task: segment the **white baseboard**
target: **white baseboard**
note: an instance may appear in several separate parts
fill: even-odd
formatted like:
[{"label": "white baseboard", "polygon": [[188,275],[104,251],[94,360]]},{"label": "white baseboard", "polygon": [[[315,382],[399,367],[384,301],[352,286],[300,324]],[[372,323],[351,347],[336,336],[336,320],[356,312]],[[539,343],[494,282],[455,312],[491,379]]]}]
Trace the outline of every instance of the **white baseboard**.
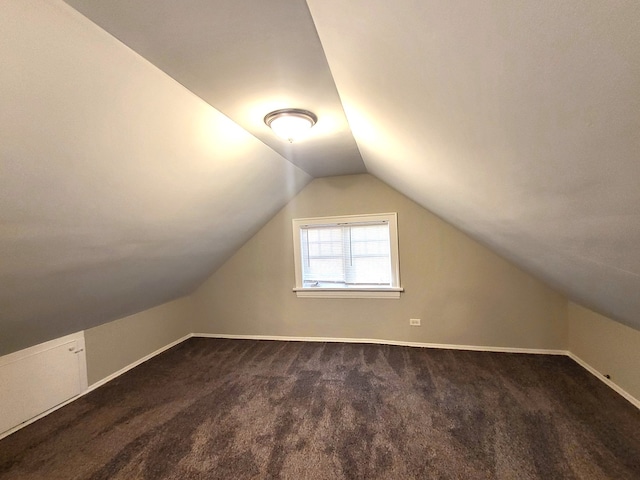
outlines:
[{"label": "white baseboard", "polygon": [[194,334],[188,334],[179,339],[151,353],[128,365],[108,376],[89,386],[86,392],[85,391],[82,395],[90,392],[116,378],[130,370],[149,360],[154,357],[192,337]]},{"label": "white baseboard", "polygon": [[637,408],[640,409],[640,400],[636,398],[616,384],[583,360],[571,352],[567,352],[567,356],[568,356],[577,363],[619,394]]},{"label": "white baseboard", "polygon": [[591,373],[619,394],[637,408],[640,409],[640,401],[627,392],[570,351],[565,350],[504,347],[464,345],[429,343],[412,342],[376,339],[343,338],[325,337],[301,337],[287,336],[253,335],[215,334],[193,333],[193,337],[232,339],[263,340],[290,341],[323,342],[354,343],[364,343],[390,345],[443,349],[478,351],[505,353],[517,353],[567,356]]},{"label": "white baseboard", "polygon": [[442,349],[477,351],[504,353],[514,353],[548,355],[560,355],[567,356],[591,373],[619,394],[637,408],[640,409],[640,401],[612,381],[608,379],[587,363],[569,351],[556,349],[539,349],[511,347],[463,345],[413,342],[377,339],[318,337],[277,336],[269,335],[245,335],[223,334],[191,333],[157,350],[101,380],[91,385],[86,392],[62,404],[34,419],[33,421],[67,404],[85,394],[101,386],[124,373],[170,348],[192,337],[231,339],[262,340],[291,341],[347,343],[363,343],[387,345]]},{"label": "white baseboard", "polygon": [[462,345],[431,343],[412,342],[380,339],[348,338],[324,337],[303,337],[287,336],[253,335],[215,334],[197,333],[193,333],[193,337],[233,339],[262,340],[291,341],[316,342],[347,343],[361,343],[428,348],[458,350],[481,351],[489,352],[508,353],[542,354],[545,355],[566,355],[569,353],[565,350],[538,349],[511,347],[487,346]]},{"label": "white baseboard", "polygon": [[[429,343],[376,339],[321,337],[305,337],[261,335],[209,334],[205,333],[191,333],[155,351],[117,371],[92,385],[83,393],[67,401],[15,428],[14,431],[52,412],[90,392],[154,357],[192,337],[231,339],[262,340],[291,341],[349,343],[362,343],[427,348],[507,353],[514,353],[548,355],[561,355],[569,357],[619,394],[637,408],[640,409],[640,401],[571,352],[566,350],[550,349],[537,349],[513,347],[485,346],[464,345]],[[7,431],[0,438],[2,438],[13,431]]]},{"label": "white baseboard", "polygon": [[91,385],[82,393],[11,429],[0,434],[1,439],[63,407],[154,357],[192,337],[228,339],[263,340],[316,342],[349,343],[361,343],[441,349],[479,351],[503,353],[514,353],[568,356],[619,394],[637,408],[640,409],[640,401],[613,382],[605,377],[594,368],[572,353],[565,350],[520,348],[516,347],[501,347],[428,343],[375,339],[322,337],[304,337],[260,335],[209,334],[204,333],[191,333],[149,354]]}]

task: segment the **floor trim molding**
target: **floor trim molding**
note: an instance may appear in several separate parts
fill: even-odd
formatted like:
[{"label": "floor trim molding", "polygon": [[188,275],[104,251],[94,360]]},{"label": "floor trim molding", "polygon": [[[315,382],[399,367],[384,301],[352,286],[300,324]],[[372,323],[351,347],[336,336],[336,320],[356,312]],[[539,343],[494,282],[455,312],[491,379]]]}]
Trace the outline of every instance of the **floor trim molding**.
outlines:
[{"label": "floor trim molding", "polygon": [[207,333],[191,333],[153,352],[95,383],[89,386],[86,391],[62,404],[44,413],[21,426],[28,424],[65,405],[103,385],[161,353],[193,337],[208,338],[258,340],[321,342],[344,343],[361,343],[428,348],[506,353],[534,354],[543,355],[560,355],[567,356],[596,377],[640,410],[640,401],[615,383],[607,378],[586,362],[568,350],[554,349],[538,349],[514,347],[484,346],[431,343],[413,342],[378,339],[327,337],[309,337],[265,335],[212,334]]},{"label": "floor trim molding", "polygon": [[640,409],[640,401],[612,381],[608,379],[594,368],[571,352],[566,350],[521,348],[515,347],[502,347],[428,343],[375,339],[323,337],[309,337],[257,335],[216,334],[202,333],[190,333],[150,353],[91,385],[78,395],[1,434],[1,439],[42,418],[87,394],[145,362],[171,348],[193,337],[207,338],[256,340],[296,341],[305,342],[359,343],[428,348],[506,353],[514,353],[548,355],[563,355],[569,357],[612,389],[637,408]]},{"label": "floor trim molding", "polygon": [[80,395],[81,396],[90,392],[114,379],[145,362],[171,348],[181,343],[194,336],[192,332],[172,342],[167,345],[156,350],[136,361],[126,366],[89,386],[87,390]]},{"label": "floor trim molding", "polygon": [[628,401],[637,408],[640,409],[640,400],[636,398],[598,371],[579,357],[571,352],[567,352],[567,356],[569,357],[604,383]]},{"label": "floor trim molding", "polygon": [[596,377],[640,410],[640,401],[615,383],[607,378],[590,365],[568,350],[538,349],[511,347],[498,347],[431,343],[411,342],[390,340],[351,338],[319,337],[307,337],[259,335],[216,334],[200,333],[193,333],[192,337],[231,339],[262,340],[291,341],[322,342],[353,343],[365,343],[387,345],[406,346],[422,348],[429,348],[507,353],[537,354],[544,355],[560,355],[567,356]]},{"label": "floor trim molding", "polygon": [[517,353],[551,355],[568,355],[567,350],[538,349],[511,347],[487,346],[460,345],[452,344],[428,343],[391,340],[362,338],[319,337],[276,336],[268,335],[246,335],[193,333],[192,337],[235,339],[260,340],[291,341],[314,342],[349,343],[362,343],[386,345],[405,346],[423,348],[431,348],[457,350],[480,351],[504,353]]}]

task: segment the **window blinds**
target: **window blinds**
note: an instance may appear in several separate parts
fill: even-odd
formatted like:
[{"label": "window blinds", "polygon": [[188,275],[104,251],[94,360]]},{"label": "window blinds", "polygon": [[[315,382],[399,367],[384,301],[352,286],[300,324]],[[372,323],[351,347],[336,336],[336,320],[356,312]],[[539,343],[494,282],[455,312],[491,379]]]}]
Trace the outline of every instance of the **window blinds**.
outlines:
[{"label": "window blinds", "polygon": [[314,225],[303,225],[300,229],[303,283],[305,287],[328,287],[371,286],[391,286],[391,268],[389,223],[382,222],[355,224]]}]

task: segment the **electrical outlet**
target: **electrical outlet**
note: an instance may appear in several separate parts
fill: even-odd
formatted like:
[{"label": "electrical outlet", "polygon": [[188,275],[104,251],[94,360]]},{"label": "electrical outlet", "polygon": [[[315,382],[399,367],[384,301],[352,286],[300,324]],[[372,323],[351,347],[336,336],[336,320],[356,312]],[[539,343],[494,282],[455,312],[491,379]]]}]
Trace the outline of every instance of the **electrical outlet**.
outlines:
[{"label": "electrical outlet", "polygon": [[410,325],[413,326],[421,326],[421,320],[419,319],[410,319]]}]

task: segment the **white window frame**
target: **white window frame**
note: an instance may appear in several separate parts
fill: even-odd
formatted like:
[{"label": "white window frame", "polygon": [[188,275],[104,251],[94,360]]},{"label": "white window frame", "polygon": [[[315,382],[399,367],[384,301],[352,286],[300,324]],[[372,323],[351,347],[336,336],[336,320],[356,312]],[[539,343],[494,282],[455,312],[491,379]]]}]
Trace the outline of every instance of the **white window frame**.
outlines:
[{"label": "white window frame", "polygon": [[[292,219],[295,272],[295,286],[293,290],[299,298],[374,298],[399,299],[401,294],[404,290],[400,285],[400,274],[398,248],[397,213],[390,213],[354,215]],[[332,288],[316,287],[303,287],[301,244],[301,228],[314,225],[323,226],[366,223],[374,223],[381,222],[388,223],[389,227],[391,267],[391,287],[351,287],[347,288],[341,287]]]}]

